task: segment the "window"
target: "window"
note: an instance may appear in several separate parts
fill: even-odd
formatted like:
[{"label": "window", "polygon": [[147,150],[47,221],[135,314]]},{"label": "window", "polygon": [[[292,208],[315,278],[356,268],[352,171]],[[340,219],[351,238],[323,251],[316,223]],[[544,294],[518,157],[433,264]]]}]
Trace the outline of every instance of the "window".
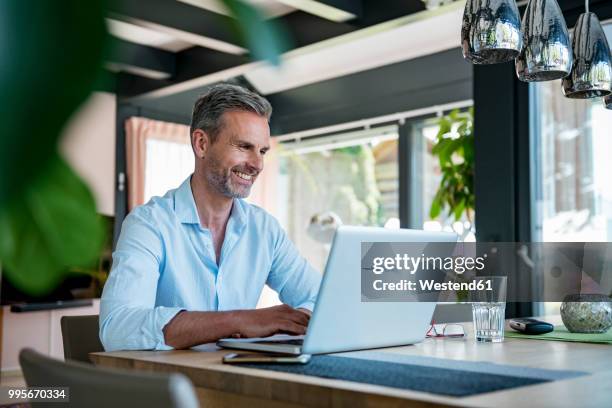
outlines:
[{"label": "window", "polygon": [[535,167],[533,175],[534,191],[535,195],[533,217],[534,224],[533,241],[591,242],[612,240],[612,187],[610,183],[610,174],[612,174],[612,163],[609,156],[612,151],[612,112],[606,110],[601,99],[575,100],[565,98],[562,94],[558,82],[546,82],[535,85],[535,106],[536,110],[534,140]]},{"label": "window", "polygon": [[194,167],[194,155],[190,144],[162,140],[150,138],[146,142],[145,176],[144,191],[144,203],[154,196],[163,196],[168,190],[177,188],[193,171]]},{"label": "window", "polygon": [[281,222],[300,252],[319,270],[323,270],[328,254],[331,235],[326,233],[326,227],[337,221],[347,225],[385,226],[399,229],[398,205],[399,201],[398,189],[397,140],[397,130],[395,126],[318,138],[314,140],[281,144],[282,156],[280,170],[278,192]]},{"label": "window", "polygon": [[[532,120],[532,154],[534,166],[531,170],[532,176],[532,242],[612,242],[612,185],[609,178],[612,173],[612,163],[609,156],[612,151],[612,111],[606,110],[601,98],[582,100],[564,98],[558,81],[532,84],[531,116]],[[558,314],[560,302],[548,302],[536,306],[542,314]],[[612,24],[604,26],[608,39],[612,39]]]},{"label": "window", "polygon": [[412,155],[411,159],[410,196],[410,227],[433,231],[449,231],[456,232],[460,236],[462,241],[475,241],[475,236],[472,213],[469,218],[464,212],[459,221],[455,221],[454,216],[449,216],[444,209],[438,218],[433,221],[430,216],[430,209],[442,178],[442,175],[438,158],[432,152],[439,129],[436,119],[418,119],[411,124],[412,131],[411,140]]},{"label": "window", "polygon": [[[399,229],[399,192],[400,182],[408,182],[410,191],[408,224],[411,228],[438,231],[454,231],[467,241],[475,240],[473,224],[465,214],[457,221],[443,213],[435,220],[429,219],[430,208],[442,177],[438,158],[432,153],[439,127],[435,118],[413,119],[408,125],[412,130],[409,143],[409,152],[398,152],[398,127],[393,125],[328,136],[314,137],[301,141],[282,142],[280,146],[282,157],[278,179],[278,210],[276,214],[299,250],[314,267],[322,271],[325,265],[332,233],[326,234],[326,226],[331,226],[327,231],[332,231],[335,224],[375,226]],[[400,181],[398,158],[403,153],[410,168],[408,181]]]}]

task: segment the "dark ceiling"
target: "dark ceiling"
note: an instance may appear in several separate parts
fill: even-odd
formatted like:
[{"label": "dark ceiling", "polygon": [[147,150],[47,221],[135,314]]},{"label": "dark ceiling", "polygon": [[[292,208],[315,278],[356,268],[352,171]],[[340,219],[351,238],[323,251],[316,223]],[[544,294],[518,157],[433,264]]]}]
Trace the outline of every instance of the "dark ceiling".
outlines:
[{"label": "dark ceiling", "polygon": [[[134,66],[158,72],[166,78],[152,78],[124,71],[118,75],[117,94],[121,97],[132,97],[250,62],[249,55],[237,55],[196,45],[173,54],[140,44],[129,44],[122,40],[118,44],[118,50],[111,55],[112,62],[120,66]],[[233,18],[175,0],[114,0],[109,7],[108,18],[125,23],[178,31],[189,34],[195,39],[210,39],[237,46],[242,46],[232,30]],[[276,23],[284,26],[293,48],[298,48],[400,17],[424,10],[424,4],[419,0],[355,0],[349,1],[327,0],[316,0],[321,3],[349,9],[346,4],[358,5],[359,15],[345,22],[337,22],[298,10],[274,19]]]},{"label": "dark ceiling", "polygon": [[[232,53],[191,44],[187,48],[174,52],[117,38],[114,52],[109,55],[108,62],[121,68],[115,74],[116,81],[115,90],[120,100],[141,107],[156,111],[170,113],[184,122],[188,122],[194,100],[206,90],[206,86],[186,86],[179,91],[162,92],[170,87],[251,62],[249,56]],[[238,47],[242,46],[236,38],[231,29],[232,18],[206,9],[175,0],[114,0],[109,7],[108,18],[117,21],[171,32],[176,31],[196,40],[212,39]],[[338,22],[299,10],[273,18],[285,26],[293,41],[295,49],[425,10],[422,0],[317,0],[318,2],[351,12],[356,16],[344,22]],[[386,83],[390,86],[380,86],[380,91],[364,85],[373,99],[388,98],[394,82],[410,69],[414,70],[423,66],[406,61],[389,67],[380,67],[365,73],[352,75],[296,89],[292,89],[270,96],[276,111],[285,115],[283,120],[289,121],[279,129],[291,129],[289,122],[298,114],[291,109],[314,110],[316,106],[342,105],[338,98],[356,98],[360,93],[346,91],[361,84]],[[471,79],[471,68],[467,65],[460,64],[455,67],[454,58],[447,69],[436,71],[439,76],[447,77],[443,82],[450,85],[454,81]],[[584,0],[558,0],[570,28],[584,8]],[[591,0],[591,10],[605,16],[612,16],[612,0]],[[250,86],[244,77],[236,76],[231,81]],[[458,91],[464,95],[466,85],[463,81]],[[447,55],[459,58],[455,52]]]}]

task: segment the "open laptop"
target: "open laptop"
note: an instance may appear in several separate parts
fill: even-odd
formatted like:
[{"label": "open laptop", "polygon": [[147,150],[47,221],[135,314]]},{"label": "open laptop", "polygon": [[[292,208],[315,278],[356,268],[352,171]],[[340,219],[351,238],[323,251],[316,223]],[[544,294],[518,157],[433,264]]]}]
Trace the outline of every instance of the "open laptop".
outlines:
[{"label": "open laptop", "polygon": [[361,242],[413,242],[417,243],[440,242],[457,242],[457,235],[453,233],[401,229],[395,230],[373,227],[362,227],[342,226],[337,229],[334,238],[314,310],[305,336],[274,336],[266,338],[234,339],[222,339],[216,343],[219,347],[296,355],[305,354],[318,354],[397,346],[417,343],[424,339],[434,311],[436,303],[430,302],[361,302]]}]

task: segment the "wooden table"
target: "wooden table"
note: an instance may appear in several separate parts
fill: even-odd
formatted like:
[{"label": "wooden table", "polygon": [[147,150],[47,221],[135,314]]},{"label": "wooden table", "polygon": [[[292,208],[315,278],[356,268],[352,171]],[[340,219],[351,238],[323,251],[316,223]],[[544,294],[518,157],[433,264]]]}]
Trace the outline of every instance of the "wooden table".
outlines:
[{"label": "wooden table", "polygon": [[[98,365],[161,372],[181,372],[191,379],[203,407],[308,407],[423,407],[440,406],[505,407],[612,407],[612,345],[592,344],[507,338],[502,344],[477,344],[474,340],[471,323],[464,323],[468,337],[461,339],[428,339],[416,345],[379,350],[388,353],[434,357],[466,361],[484,361],[503,364],[563,370],[576,370],[590,372],[586,376],[459,398],[433,395],[428,393],[402,390],[387,387],[239,367],[221,364],[221,358],[228,350],[197,351],[190,350],[155,352],[151,351],[138,351],[91,353],[91,359]],[[561,323],[558,316],[542,319],[557,324]]]}]

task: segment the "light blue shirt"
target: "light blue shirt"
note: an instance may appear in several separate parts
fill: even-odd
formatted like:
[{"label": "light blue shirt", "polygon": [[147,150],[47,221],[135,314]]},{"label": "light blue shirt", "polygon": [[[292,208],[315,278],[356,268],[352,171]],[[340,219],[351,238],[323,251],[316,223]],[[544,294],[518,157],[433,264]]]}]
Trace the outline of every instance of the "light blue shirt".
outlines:
[{"label": "light blue shirt", "polygon": [[100,339],[106,350],[149,349],[165,350],[173,349],[164,342],[163,327],[180,311],[220,311],[255,308],[265,283],[278,292],[282,302],[294,307],[313,309],[322,274],[312,268],[300,255],[275,218],[260,208],[239,199],[234,200],[221,252],[221,263],[217,265],[211,233],[200,225],[189,177],[178,189],[168,191],[163,197],[154,197],[147,203],[134,209],[125,219],[113,258],[113,266],[103,291],[100,309]]}]

